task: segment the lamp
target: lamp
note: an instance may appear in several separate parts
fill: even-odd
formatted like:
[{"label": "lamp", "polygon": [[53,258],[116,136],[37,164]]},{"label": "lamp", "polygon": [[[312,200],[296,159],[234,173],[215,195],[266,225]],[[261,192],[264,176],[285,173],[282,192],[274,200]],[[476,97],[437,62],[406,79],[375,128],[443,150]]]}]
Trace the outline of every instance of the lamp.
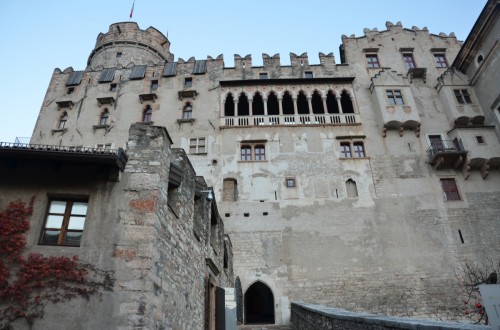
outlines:
[{"label": "lamp", "polygon": [[213,195],[212,190],[202,190],[201,193],[207,193],[206,199],[208,200],[206,201],[212,201],[214,199]]}]

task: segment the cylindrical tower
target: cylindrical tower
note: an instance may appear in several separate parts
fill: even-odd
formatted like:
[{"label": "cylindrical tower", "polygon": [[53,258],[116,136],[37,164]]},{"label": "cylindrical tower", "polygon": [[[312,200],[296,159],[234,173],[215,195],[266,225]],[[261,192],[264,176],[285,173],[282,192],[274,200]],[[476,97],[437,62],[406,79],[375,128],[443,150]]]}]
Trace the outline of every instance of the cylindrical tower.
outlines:
[{"label": "cylindrical tower", "polygon": [[108,67],[114,67],[119,65],[126,66],[132,62],[135,64],[146,64],[150,63],[155,64],[165,60],[169,62],[173,61],[173,55],[169,52],[170,42],[161,32],[151,26],[145,30],[140,29],[137,23],[133,22],[121,22],[110,25],[108,33],[100,33],[97,38],[96,44],[88,59],[87,68],[94,69],[99,66]]}]

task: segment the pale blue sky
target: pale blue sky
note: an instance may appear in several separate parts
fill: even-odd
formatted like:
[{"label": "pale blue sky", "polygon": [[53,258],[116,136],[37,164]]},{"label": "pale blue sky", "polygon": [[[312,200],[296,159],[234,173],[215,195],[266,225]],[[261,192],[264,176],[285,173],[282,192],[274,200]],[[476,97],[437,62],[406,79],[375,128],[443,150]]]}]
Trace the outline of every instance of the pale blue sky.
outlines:
[{"label": "pale blue sky", "polygon": [[[179,57],[186,60],[192,56],[205,60],[207,55],[215,57],[223,53],[226,66],[233,66],[234,53],[244,56],[251,53],[255,65],[262,65],[261,53],[272,55],[280,52],[282,64],[289,64],[289,52],[300,54],[307,52],[312,64],[319,64],[318,53],[334,52],[337,63],[341,63],[338,52],[342,34],[361,36],[364,27],[385,29],[385,21],[401,21],[404,27],[427,27],[431,33],[454,32],[461,41],[465,39],[487,0],[430,0],[406,1],[397,0],[357,1],[318,0],[300,1],[265,0],[243,1],[201,1],[136,0],[133,20],[143,29],[153,26],[169,37],[176,61]],[[107,32],[110,24],[128,20],[133,0],[46,0],[0,0],[0,29],[2,76],[0,80],[0,141],[13,142],[16,136],[30,137],[52,73],[57,66],[63,70],[71,65],[76,71],[85,69],[87,59],[100,32]]]}]

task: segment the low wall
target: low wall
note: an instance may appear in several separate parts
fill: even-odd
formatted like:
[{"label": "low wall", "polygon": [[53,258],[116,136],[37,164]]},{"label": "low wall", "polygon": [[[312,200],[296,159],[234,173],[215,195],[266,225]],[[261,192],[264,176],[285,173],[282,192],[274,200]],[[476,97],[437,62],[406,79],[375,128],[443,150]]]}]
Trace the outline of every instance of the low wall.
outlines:
[{"label": "low wall", "polygon": [[468,330],[491,330],[491,326],[484,326],[460,323],[444,322],[397,317],[390,317],[351,312],[345,310],[300,302],[292,302],[291,307],[291,323],[292,329],[303,330],[316,330],[321,329],[338,330],[361,330],[366,329],[375,330],[398,329],[437,330],[453,329]]}]

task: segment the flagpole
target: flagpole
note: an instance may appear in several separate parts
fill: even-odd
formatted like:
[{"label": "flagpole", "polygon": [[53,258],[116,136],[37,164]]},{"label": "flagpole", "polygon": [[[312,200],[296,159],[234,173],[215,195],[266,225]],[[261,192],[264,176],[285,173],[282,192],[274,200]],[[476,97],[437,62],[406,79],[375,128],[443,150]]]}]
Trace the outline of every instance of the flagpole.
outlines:
[{"label": "flagpole", "polygon": [[133,16],[133,13],[135,4],[135,0],[133,2],[133,4],[130,12],[129,19],[131,20]]}]

